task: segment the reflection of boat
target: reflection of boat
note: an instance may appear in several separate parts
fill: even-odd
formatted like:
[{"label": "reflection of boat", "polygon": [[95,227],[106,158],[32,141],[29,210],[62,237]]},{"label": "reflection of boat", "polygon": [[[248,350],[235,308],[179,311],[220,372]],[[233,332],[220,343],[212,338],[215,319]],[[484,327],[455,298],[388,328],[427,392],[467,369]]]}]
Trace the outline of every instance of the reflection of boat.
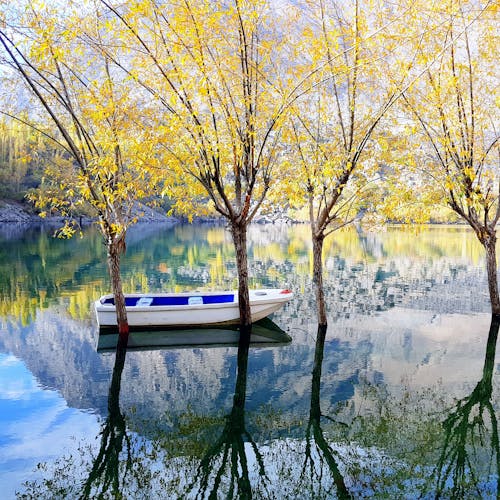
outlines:
[{"label": "reflection of boat", "polygon": [[[129,335],[127,349],[158,349],[163,348],[198,347],[237,346],[239,339],[239,327],[222,327],[175,329],[165,330],[131,331]],[[286,344],[291,341],[291,337],[267,317],[252,325],[252,332],[250,340],[251,345],[266,345],[273,346]],[[100,330],[97,346],[97,351],[110,350],[116,350],[118,335],[115,330],[107,328]]]},{"label": "reflection of boat", "polygon": [[[125,295],[128,322],[130,326],[178,326],[194,326],[235,324],[239,322],[238,294],[234,291],[221,292],[130,294]],[[292,291],[284,289],[262,289],[260,290],[250,290],[250,304],[253,323],[275,312],[293,297]],[[94,303],[99,327],[113,327],[117,324],[114,300],[113,295],[105,295]]]}]

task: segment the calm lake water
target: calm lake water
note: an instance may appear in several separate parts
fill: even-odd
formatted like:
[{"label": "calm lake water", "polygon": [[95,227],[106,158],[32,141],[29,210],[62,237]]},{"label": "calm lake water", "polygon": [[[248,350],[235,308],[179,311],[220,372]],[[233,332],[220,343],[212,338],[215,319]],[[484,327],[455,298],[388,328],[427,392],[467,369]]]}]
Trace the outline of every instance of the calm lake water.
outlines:
[{"label": "calm lake water", "polygon": [[[497,419],[499,415],[498,369],[495,357],[497,324],[491,324],[482,249],[466,228],[429,227],[416,232],[394,227],[374,234],[351,230],[332,235],[325,245],[325,266],[329,324],[327,332],[318,332],[311,282],[311,250],[307,226],[252,226],[249,233],[250,274],[252,287],[289,287],[296,293],[292,301],[272,317],[273,322],[292,337],[292,342],[264,347],[246,344],[97,352],[98,331],[90,303],[109,289],[105,265],[105,248],[95,229],[86,230],[83,239],[55,240],[45,229],[0,229],[0,489],[2,498],[171,498],[497,498],[500,464]],[[235,260],[230,235],[222,227],[144,225],[131,231],[123,269],[125,291],[228,289],[236,286]]]}]

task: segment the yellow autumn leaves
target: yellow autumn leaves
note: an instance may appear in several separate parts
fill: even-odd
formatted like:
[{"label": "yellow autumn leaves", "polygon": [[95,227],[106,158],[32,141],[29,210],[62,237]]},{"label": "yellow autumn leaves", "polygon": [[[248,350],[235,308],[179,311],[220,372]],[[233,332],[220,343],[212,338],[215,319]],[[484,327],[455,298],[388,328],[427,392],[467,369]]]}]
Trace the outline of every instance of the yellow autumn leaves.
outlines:
[{"label": "yellow autumn leaves", "polygon": [[[498,127],[498,71],[495,65],[495,24],[498,14],[493,1],[480,6],[465,0],[452,0],[431,5],[421,0],[391,4],[375,1],[336,2],[332,0],[307,1],[301,6],[281,2],[233,0],[226,5],[200,0],[161,3],[153,0],[66,2],[63,10],[50,3],[26,0],[21,6],[2,6],[3,34],[23,69],[60,121],[60,127],[45,124],[39,103],[29,119],[59,142],[67,162],[47,167],[46,181],[38,196],[38,204],[64,210],[88,203],[100,217],[110,217],[113,225],[128,225],[132,220],[130,207],[134,200],[155,196],[172,197],[176,209],[189,215],[213,208],[226,217],[252,217],[263,204],[300,207],[311,205],[314,218],[325,231],[330,223],[343,224],[369,209],[394,214],[388,202],[399,198],[400,216],[408,208],[408,221],[417,202],[434,203],[438,197],[423,193],[442,189],[442,202],[452,192],[467,205],[491,210],[498,179],[491,158],[498,147],[495,136]],[[399,134],[409,134],[407,142],[396,139]],[[401,174],[406,167],[412,174]]]}]

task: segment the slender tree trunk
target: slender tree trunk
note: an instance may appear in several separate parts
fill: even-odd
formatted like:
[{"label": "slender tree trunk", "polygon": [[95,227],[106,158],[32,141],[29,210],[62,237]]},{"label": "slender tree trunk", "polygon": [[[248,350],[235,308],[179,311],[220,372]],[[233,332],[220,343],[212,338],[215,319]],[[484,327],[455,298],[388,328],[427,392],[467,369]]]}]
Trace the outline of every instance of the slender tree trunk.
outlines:
[{"label": "slender tree trunk", "polygon": [[319,326],[327,327],[327,319],[326,308],[323,284],[323,265],[322,256],[324,237],[324,233],[316,234],[313,229],[312,235],[313,251],[313,283],[315,290],[317,309],[318,322]]},{"label": "slender tree trunk", "polygon": [[121,262],[121,256],[124,250],[124,244],[121,239],[108,244],[108,253],[107,257],[108,269],[110,276],[116,311],[119,336],[121,338],[127,337],[129,333],[129,328],[125,304],[125,299],[122,288],[120,264]]},{"label": "slender tree trunk", "polygon": [[247,227],[246,223],[240,223],[233,221],[231,223],[231,231],[235,248],[238,277],[238,296],[240,316],[240,324],[242,328],[252,324],[250,306],[248,282],[248,270],[247,247]]},{"label": "slender tree trunk", "polygon": [[483,244],[486,251],[486,262],[488,283],[492,314],[496,315],[500,315],[500,300],[498,284],[496,251],[496,236],[494,232],[488,235]]}]

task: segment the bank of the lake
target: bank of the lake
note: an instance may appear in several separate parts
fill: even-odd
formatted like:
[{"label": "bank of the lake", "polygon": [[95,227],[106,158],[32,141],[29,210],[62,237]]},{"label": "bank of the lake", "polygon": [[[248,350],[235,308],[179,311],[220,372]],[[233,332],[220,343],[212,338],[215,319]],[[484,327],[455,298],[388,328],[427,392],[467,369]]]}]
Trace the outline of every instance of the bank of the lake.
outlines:
[{"label": "bank of the lake", "polygon": [[39,218],[28,205],[12,200],[0,200],[0,224],[27,224],[36,222]]},{"label": "bank of the lake", "polygon": [[[65,218],[57,215],[52,215],[42,218],[37,213],[32,205],[13,200],[5,200],[0,200],[0,225],[20,225],[41,224],[55,226],[64,224]],[[169,216],[162,210],[153,208],[143,204],[138,203],[134,210],[135,214],[142,223],[167,223],[173,225],[180,222],[179,218]],[[84,215],[74,217],[75,221],[82,225],[90,225],[94,220]]]}]

